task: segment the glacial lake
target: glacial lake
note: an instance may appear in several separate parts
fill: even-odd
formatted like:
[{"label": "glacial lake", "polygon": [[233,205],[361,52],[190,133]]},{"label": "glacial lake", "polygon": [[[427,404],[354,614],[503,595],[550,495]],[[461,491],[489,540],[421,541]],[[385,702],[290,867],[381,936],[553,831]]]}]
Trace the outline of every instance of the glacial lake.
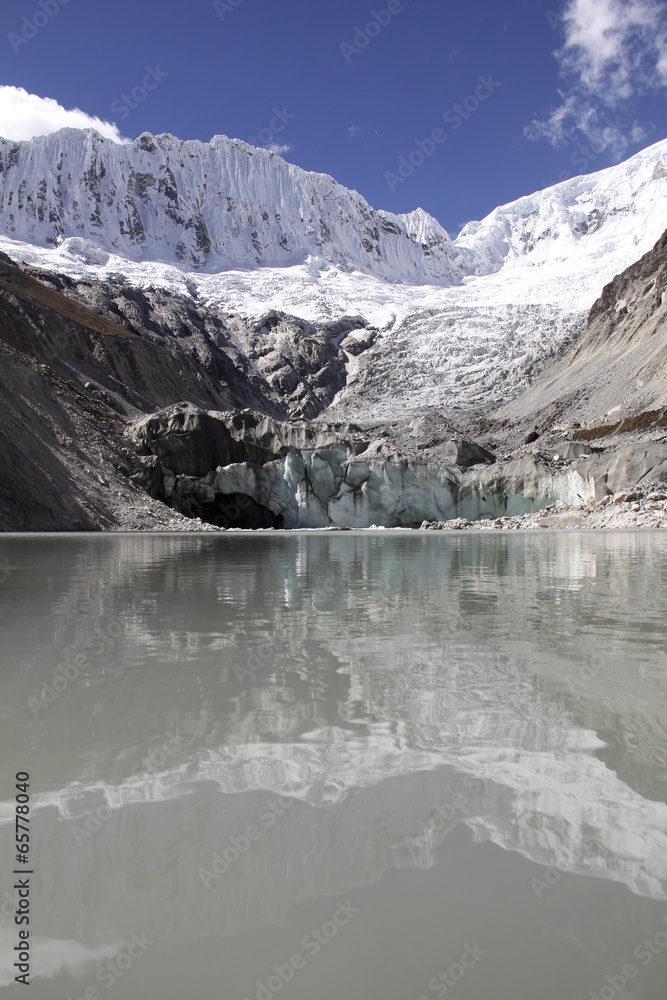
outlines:
[{"label": "glacial lake", "polygon": [[[503,532],[313,531],[170,535],[40,535],[0,537],[0,754],[0,997],[40,1000],[274,1000],[614,1000],[665,1000],[667,976],[667,532]],[[18,882],[29,882],[30,989],[16,982]],[[29,862],[18,861],[15,818],[16,775],[29,775]]]}]

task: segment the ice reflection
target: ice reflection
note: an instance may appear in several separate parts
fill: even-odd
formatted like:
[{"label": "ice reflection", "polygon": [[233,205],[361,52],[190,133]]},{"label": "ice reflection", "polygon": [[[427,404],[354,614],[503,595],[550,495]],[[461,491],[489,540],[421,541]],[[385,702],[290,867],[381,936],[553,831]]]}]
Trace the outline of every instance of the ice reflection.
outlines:
[{"label": "ice reflection", "polygon": [[[124,942],[94,947],[89,947],[74,939],[65,940],[36,935],[31,938],[31,974],[36,979],[51,979],[65,972],[75,977],[81,977],[90,973],[106,959],[113,959],[122,948]],[[14,964],[16,957],[13,949],[16,943],[16,935],[13,929],[0,927],[0,988],[12,984],[17,973]]]}]

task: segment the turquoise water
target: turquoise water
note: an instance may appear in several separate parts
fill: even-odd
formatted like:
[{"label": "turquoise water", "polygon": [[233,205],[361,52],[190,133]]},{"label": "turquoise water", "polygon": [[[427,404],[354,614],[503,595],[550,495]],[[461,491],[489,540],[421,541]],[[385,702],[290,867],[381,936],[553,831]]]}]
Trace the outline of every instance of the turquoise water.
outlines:
[{"label": "turquoise water", "polygon": [[[2,769],[0,796],[0,996],[97,1000],[101,997],[218,1000],[433,1000],[591,1000],[664,1000],[667,961],[667,535],[657,532],[469,534],[367,531],[141,536],[3,536],[0,540],[0,742]],[[15,910],[15,774],[30,773],[30,994],[14,982]]]}]

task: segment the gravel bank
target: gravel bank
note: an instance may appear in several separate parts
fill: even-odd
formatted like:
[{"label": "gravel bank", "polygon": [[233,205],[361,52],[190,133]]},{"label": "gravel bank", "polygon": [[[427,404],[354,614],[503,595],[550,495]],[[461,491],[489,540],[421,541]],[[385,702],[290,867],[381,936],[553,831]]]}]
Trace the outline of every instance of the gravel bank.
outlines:
[{"label": "gravel bank", "polygon": [[422,530],[488,530],[492,529],[509,530],[521,530],[547,528],[592,529],[667,528],[667,484],[660,482],[648,482],[606,497],[601,500],[576,507],[560,503],[549,506],[538,512],[520,516],[472,521],[460,518],[442,522],[422,522]]}]

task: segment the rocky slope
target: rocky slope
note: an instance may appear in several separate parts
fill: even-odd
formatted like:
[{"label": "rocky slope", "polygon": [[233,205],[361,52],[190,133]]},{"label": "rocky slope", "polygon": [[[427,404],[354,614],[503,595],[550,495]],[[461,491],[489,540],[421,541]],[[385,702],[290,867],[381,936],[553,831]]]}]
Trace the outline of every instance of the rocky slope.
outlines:
[{"label": "rocky slope", "polygon": [[538,428],[541,420],[562,424],[573,431],[575,439],[595,441],[626,431],[646,429],[656,422],[667,404],[667,299],[664,294],[667,286],[667,231],[649,252],[606,285],[600,297],[591,308],[583,333],[557,363],[536,379],[530,389],[495,415],[498,420],[524,418],[529,423],[536,416]]},{"label": "rocky slope", "polygon": [[[0,437],[0,459],[3,471],[0,492],[0,531],[149,530],[157,525],[166,530],[208,529],[208,525],[186,519],[154,500],[129,480],[136,465],[134,457],[123,443],[124,421],[100,399],[37,358],[15,350],[0,339],[0,403],[3,415]],[[0,329],[5,332],[7,315],[3,312]]]},{"label": "rocky slope", "polygon": [[67,277],[30,268],[17,268],[7,256],[0,253],[0,304],[20,314],[28,325],[18,336],[8,323],[2,337],[18,349],[28,348],[66,373],[80,371],[126,415],[149,411],[179,400],[189,400],[204,408],[254,407],[279,418],[294,416],[313,417],[324,409],[345,382],[345,337],[349,327],[357,327],[357,334],[349,346],[358,353],[374,341],[374,331],[359,328],[359,317],[344,317],[334,324],[311,324],[272,311],[255,323],[243,322],[187,297],[174,296],[157,289],[142,291],[119,279],[102,283],[89,279],[77,282]]},{"label": "rocky slope", "polygon": [[[234,527],[419,526],[423,523],[525,516],[558,502],[582,508],[641,481],[667,481],[667,414],[664,396],[666,234],[644,258],[609,284],[591,311],[585,332],[511,403],[491,411],[431,409],[399,419],[340,420],[330,403],[347,376],[345,356],[371,356],[378,331],[354,327],[357,317],[327,328],[273,313],[256,325],[157,290],[145,293],[119,282],[77,281],[0,261],[0,345],[5,359],[0,386],[6,417],[0,437],[5,469],[0,515],[2,529]],[[623,400],[621,409],[609,408],[610,398]]]}]

